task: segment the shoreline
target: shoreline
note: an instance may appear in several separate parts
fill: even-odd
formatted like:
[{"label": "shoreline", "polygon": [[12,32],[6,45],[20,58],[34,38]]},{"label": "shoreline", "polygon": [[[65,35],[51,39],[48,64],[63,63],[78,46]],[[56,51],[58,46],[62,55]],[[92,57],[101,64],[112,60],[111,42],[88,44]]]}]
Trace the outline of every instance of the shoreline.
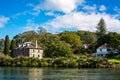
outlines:
[{"label": "shoreline", "polygon": [[111,68],[120,69],[120,63],[118,63],[108,62],[108,59],[104,59],[88,58],[84,59],[86,58],[77,58],[79,59],[75,58],[67,58],[63,57],[53,58],[45,58],[41,59],[35,58],[30,58],[20,57],[14,58],[6,57],[0,60],[0,67],[42,67],[40,68],[45,67],[51,67],[55,68],[53,67],[62,68]]}]

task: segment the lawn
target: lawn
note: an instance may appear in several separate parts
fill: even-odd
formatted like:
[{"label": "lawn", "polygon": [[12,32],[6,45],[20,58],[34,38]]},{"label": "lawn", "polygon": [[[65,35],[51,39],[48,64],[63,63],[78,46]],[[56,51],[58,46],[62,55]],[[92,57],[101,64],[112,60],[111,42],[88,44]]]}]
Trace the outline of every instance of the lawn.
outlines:
[{"label": "lawn", "polygon": [[120,59],[108,59],[108,62],[119,63],[120,63]]}]

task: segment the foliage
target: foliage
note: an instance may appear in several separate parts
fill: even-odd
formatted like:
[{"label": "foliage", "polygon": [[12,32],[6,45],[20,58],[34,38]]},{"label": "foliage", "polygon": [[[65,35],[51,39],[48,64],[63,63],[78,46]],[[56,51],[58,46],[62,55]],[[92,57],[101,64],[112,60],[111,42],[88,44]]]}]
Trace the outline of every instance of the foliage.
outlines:
[{"label": "foliage", "polygon": [[86,42],[88,44],[92,44],[96,43],[97,39],[97,35],[93,32],[85,31],[78,31],[76,32],[78,36],[79,35],[84,45]]},{"label": "foliage", "polygon": [[0,51],[0,59],[3,59],[5,56],[6,55],[2,52],[4,51]]},{"label": "foliage", "polygon": [[60,34],[61,40],[66,42],[67,43],[71,45],[72,49],[73,49],[75,54],[79,53],[79,51],[82,45],[82,40],[81,42],[80,35],[79,37],[76,33],[72,32],[64,32]]},{"label": "foliage", "polygon": [[71,32],[64,32],[59,36],[61,36],[61,40],[62,40],[70,44],[72,44],[70,45],[74,48],[75,47],[81,47],[82,45],[82,43],[79,36],[75,33]]},{"label": "foliage", "polygon": [[4,39],[0,39],[0,50],[3,50],[4,48]]},{"label": "foliage", "polygon": [[47,33],[47,30],[46,29],[42,27],[38,27],[38,31],[37,29],[38,33],[39,34],[43,34]]},{"label": "foliage", "polygon": [[11,56],[12,56],[13,50],[14,49],[17,47],[15,40],[12,40],[11,43],[10,48],[11,52]]},{"label": "foliage", "polygon": [[23,34],[17,34],[17,35],[12,38],[16,41],[17,46],[19,44],[21,44],[25,41],[24,40]]},{"label": "foliage", "polygon": [[24,42],[29,42],[30,41],[34,42],[37,38],[35,37],[37,37],[37,33],[35,31],[31,30],[32,31],[27,31],[22,34],[23,38],[24,38]]},{"label": "foliage", "polygon": [[106,34],[107,30],[106,31],[106,26],[105,22],[103,18],[101,18],[99,22],[97,28],[96,26],[97,30],[96,32],[98,36],[99,38],[100,36],[100,38],[104,36]]},{"label": "foliage", "polygon": [[67,57],[72,56],[73,52],[74,51],[70,48],[71,46],[63,41],[53,41],[55,42],[51,42],[47,47],[45,51],[45,56],[48,57],[58,57],[62,56]]},{"label": "foliage", "polygon": [[92,68],[101,67],[98,65],[104,65],[102,64],[106,65],[108,63],[107,59],[98,59],[90,57],[87,55],[83,55],[77,58],[72,57],[68,58],[69,57],[64,57],[48,58],[39,59],[37,58],[31,58],[33,57],[29,58],[20,56],[15,58],[10,58],[12,57],[7,56],[2,60],[2,64],[0,64],[0,65],[5,66],[11,66],[26,67],[59,67],[74,68]]},{"label": "foliage", "polygon": [[5,56],[6,55],[10,55],[9,52],[10,46],[10,42],[8,34],[5,38],[4,49]]},{"label": "foliage", "polygon": [[97,28],[96,26],[97,30],[96,33],[98,38],[97,43],[97,47],[101,46],[101,45],[105,44],[106,38],[105,40],[106,37],[105,36],[107,32],[106,27],[106,26],[105,22],[103,18],[101,18],[99,22]]}]

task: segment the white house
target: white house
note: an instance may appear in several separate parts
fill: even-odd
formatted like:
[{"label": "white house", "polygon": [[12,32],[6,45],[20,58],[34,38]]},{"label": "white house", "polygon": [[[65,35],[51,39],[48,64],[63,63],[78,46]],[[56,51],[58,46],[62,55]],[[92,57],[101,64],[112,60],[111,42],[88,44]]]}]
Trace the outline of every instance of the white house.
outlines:
[{"label": "white house", "polygon": [[107,44],[103,44],[105,45],[102,45],[96,49],[96,53],[95,53],[92,55],[96,58],[102,58],[106,57],[107,54],[109,54],[108,47],[107,49]]}]

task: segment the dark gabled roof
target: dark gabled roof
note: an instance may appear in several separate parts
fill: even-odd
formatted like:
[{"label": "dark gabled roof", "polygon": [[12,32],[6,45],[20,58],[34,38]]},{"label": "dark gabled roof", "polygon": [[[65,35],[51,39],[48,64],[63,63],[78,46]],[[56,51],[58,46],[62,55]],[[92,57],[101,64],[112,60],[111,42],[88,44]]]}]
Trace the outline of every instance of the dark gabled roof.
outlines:
[{"label": "dark gabled roof", "polygon": [[15,49],[27,48],[33,48],[34,49],[36,48],[39,49],[37,48],[41,49],[43,48],[38,46],[36,47],[35,43],[31,42],[26,42],[21,45],[18,45],[20,46]]},{"label": "dark gabled roof", "polygon": [[105,45],[102,45],[96,49],[106,49],[107,48],[107,44],[103,44]]}]

